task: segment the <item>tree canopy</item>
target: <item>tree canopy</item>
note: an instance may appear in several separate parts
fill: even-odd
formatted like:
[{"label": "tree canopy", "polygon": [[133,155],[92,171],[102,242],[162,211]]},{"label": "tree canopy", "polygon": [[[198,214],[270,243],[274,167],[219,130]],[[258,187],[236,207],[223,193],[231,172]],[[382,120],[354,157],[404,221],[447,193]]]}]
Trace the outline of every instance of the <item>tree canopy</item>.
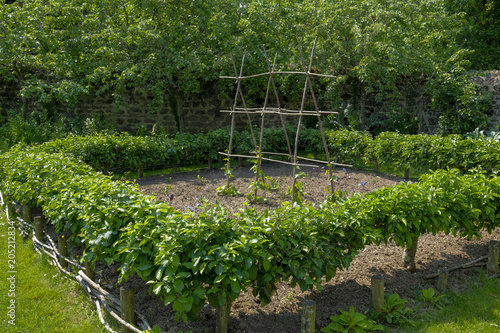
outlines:
[{"label": "tree canopy", "polygon": [[[112,93],[118,107],[128,89],[152,96],[151,106],[164,104],[168,94],[199,92],[206,83],[215,83],[221,73],[233,73],[229,55],[232,51],[238,62],[244,50],[249,52],[246,68],[250,71],[267,71],[262,46],[266,47],[270,55],[277,53],[279,66],[302,67],[297,45],[297,37],[302,41],[306,58],[316,35],[319,39],[314,65],[322,72],[337,75],[339,80],[321,83],[323,100],[335,100],[347,90],[364,98],[368,92],[387,98],[398,94],[397,86],[406,80],[436,83],[451,75],[458,78],[467,68],[469,51],[461,46],[458,40],[463,34],[463,26],[468,24],[465,13],[447,10],[447,0],[392,0],[290,1],[168,0],[116,0],[92,1],[34,0],[24,3],[23,7],[12,5],[0,5],[0,79],[17,83],[22,98],[44,105],[55,102],[76,103],[82,95]],[[302,86],[295,77],[281,79],[284,93],[293,96]],[[429,92],[433,92],[437,84],[428,84]]]}]

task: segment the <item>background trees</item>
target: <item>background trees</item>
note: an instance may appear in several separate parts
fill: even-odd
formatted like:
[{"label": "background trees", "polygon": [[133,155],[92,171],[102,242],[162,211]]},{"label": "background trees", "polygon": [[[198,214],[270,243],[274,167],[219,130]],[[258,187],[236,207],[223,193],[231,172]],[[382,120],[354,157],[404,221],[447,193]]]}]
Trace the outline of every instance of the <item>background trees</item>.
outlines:
[{"label": "background trees", "polygon": [[[29,105],[36,104],[49,110],[56,103],[74,104],[84,95],[113,94],[117,108],[123,107],[123,96],[131,91],[151,96],[150,108],[167,103],[175,106],[181,95],[198,92],[214,85],[224,88],[228,84],[218,82],[218,76],[224,72],[233,73],[228,54],[233,50],[237,63],[246,49],[248,53],[246,71],[267,71],[262,46],[266,47],[271,56],[277,51],[279,66],[302,68],[296,40],[299,36],[307,55],[316,35],[320,38],[314,64],[317,71],[338,75],[338,81],[316,81],[322,103],[331,108],[351,105],[350,124],[356,128],[373,130],[374,119],[368,117],[365,110],[367,98],[385,103],[384,129],[392,129],[386,124],[408,122],[408,132],[414,132],[423,126],[422,110],[410,107],[414,100],[426,95],[431,96],[435,106],[445,110],[441,132],[465,131],[485,123],[484,111],[485,99],[480,97],[471,82],[463,79],[471,54],[465,47],[479,45],[464,39],[467,31],[474,34],[492,22],[498,22],[494,1],[460,0],[461,7],[452,7],[448,0],[401,1],[373,0],[351,1],[278,1],[176,0],[168,1],[146,0],[133,1],[121,0],[87,1],[36,0],[25,3],[23,8],[6,4],[0,7],[0,78],[18,85],[25,117]],[[279,82],[285,94],[291,101],[304,86],[299,78],[291,76]],[[245,87],[257,95],[261,87],[256,82]],[[486,62],[478,58],[474,66],[481,66]],[[459,125],[455,120],[457,114],[461,115]],[[485,31],[485,36],[492,36],[491,30]],[[489,8],[483,16],[481,8]]]}]

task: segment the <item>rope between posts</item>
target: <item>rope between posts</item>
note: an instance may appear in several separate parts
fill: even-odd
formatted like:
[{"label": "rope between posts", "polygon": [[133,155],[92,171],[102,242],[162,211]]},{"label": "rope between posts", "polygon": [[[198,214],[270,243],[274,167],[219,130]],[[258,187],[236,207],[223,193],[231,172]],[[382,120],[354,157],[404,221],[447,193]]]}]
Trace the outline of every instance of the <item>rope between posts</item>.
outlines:
[{"label": "rope between posts", "polygon": [[[115,297],[104,289],[97,283],[91,280],[83,271],[84,267],[78,263],[64,256],[58,251],[54,242],[49,235],[44,234],[50,245],[45,244],[32,233],[30,236],[37,253],[44,253],[51,258],[50,263],[58,268],[61,272],[74,278],[87,293],[96,306],[99,318],[104,327],[111,333],[117,333],[106,321],[102,313],[103,306],[109,314],[120,323],[136,333],[141,333],[145,330],[152,330],[151,326],[144,315],[135,311],[136,317],[141,321],[137,324],[142,330],[138,329],[125,321],[115,312],[121,312],[121,301]],[[27,235],[29,234],[22,229],[34,230],[34,226],[28,223],[18,216],[15,220],[23,233]],[[63,259],[69,264],[67,269],[63,268],[58,259]],[[78,273],[72,273],[69,269],[70,265],[78,268]],[[5,203],[2,193],[0,191],[0,203],[2,207]],[[6,209],[7,221],[13,221],[8,211]]]}]

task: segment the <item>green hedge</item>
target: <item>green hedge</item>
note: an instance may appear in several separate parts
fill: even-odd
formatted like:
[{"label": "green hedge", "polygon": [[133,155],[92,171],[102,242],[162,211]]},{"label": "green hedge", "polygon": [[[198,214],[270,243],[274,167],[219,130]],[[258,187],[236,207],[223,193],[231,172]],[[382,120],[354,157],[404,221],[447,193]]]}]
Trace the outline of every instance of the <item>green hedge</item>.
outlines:
[{"label": "green hedge", "polygon": [[458,170],[438,171],[422,177],[419,183],[406,183],[343,199],[335,195],[320,205],[285,203],[278,209],[261,213],[247,207],[235,217],[221,206],[206,203],[195,212],[181,213],[161,202],[155,202],[153,197],[141,194],[133,184],[114,181],[75,159],[59,153],[29,152],[16,149],[0,156],[0,189],[2,193],[18,203],[40,207],[58,232],[71,232],[73,240],[85,248],[84,259],[120,263],[121,279],[136,273],[151,284],[152,291],[162,296],[166,303],[170,303],[182,318],[195,317],[206,297],[215,308],[237,299],[241,291],[251,287],[264,303],[269,302],[275,283],[288,280],[305,290],[315,287],[321,289],[322,276],[331,279],[339,269],[346,269],[357,252],[368,244],[392,241],[401,246],[409,245],[414,238],[426,232],[443,232],[463,236],[480,236],[480,230],[486,228],[490,231],[498,226],[500,215],[500,178],[479,173],[462,176]]},{"label": "green hedge", "polygon": [[[409,168],[415,168],[425,171],[454,168],[465,170],[479,168],[491,171],[500,164],[500,142],[490,138],[474,138],[458,135],[443,136],[419,135],[407,135],[391,132],[385,132],[374,138],[368,133],[342,129],[325,132],[328,148],[333,160],[336,156],[340,162],[345,161],[350,162],[359,157],[370,163],[376,161],[381,165],[386,164],[394,166],[402,171]],[[28,148],[30,152],[62,153],[78,158],[100,171],[117,170],[136,170],[139,166],[155,168],[176,163],[187,165],[199,164],[209,158],[213,160],[218,159],[218,152],[227,151],[230,135],[230,129],[220,129],[206,134],[178,134],[173,137],[165,136],[134,137],[127,134],[98,134],[90,136],[82,136],[68,137]],[[272,152],[288,153],[286,138],[281,128],[264,130],[263,151]],[[315,129],[303,129],[299,138],[299,150],[320,154],[324,151],[320,131]],[[249,131],[235,132],[232,153],[245,154],[255,150]],[[287,129],[292,146],[295,138],[295,129]]]}]

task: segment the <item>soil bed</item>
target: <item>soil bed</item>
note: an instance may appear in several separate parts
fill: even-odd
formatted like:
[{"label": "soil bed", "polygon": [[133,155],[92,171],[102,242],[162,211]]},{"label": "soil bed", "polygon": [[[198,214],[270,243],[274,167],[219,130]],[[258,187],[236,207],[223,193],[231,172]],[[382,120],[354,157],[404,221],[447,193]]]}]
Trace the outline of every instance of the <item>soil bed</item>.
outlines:
[{"label": "soil bed", "polygon": [[[442,234],[420,236],[417,254],[417,273],[412,274],[401,267],[402,249],[393,244],[368,246],[355,258],[348,270],[339,272],[329,283],[324,282],[322,292],[310,291],[302,293],[298,287],[292,288],[286,283],[280,283],[271,303],[261,308],[259,298],[252,297],[251,290],[243,293],[233,304],[228,332],[253,333],[284,332],[300,332],[300,315],[301,303],[306,299],[313,299],[317,304],[316,330],[329,325],[329,317],[337,313],[339,309],[347,310],[351,305],[359,312],[367,313],[370,309],[370,276],[381,274],[385,277],[385,292],[397,292],[403,298],[408,299],[410,307],[415,304],[419,292],[423,289],[436,286],[436,279],[427,280],[422,277],[436,272],[441,267],[450,267],[468,262],[488,253],[488,240],[500,239],[500,233],[496,230],[490,235],[484,232],[482,240],[456,238]],[[256,178],[249,166],[235,168],[232,181],[242,194],[236,197],[216,196],[216,188],[227,183],[223,171],[216,169],[148,177],[136,181],[143,193],[154,195],[160,200],[169,202],[169,196],[173,194],[172,206],[184,212],[188,206],[194,207],[203,199],[219,202],[233,212],[237,212],[246,200],[249,181]],[[171,333],[180,331],[213,332],[215,327],[215,310],[207,303],[203,308],[196,322],[175,322],[172,307],[166,306],[154,295],[149,295],[145,282],[133,276],[127,283],[134,286],[136,309],[145,314],[152,325],[158,325],[165,331]],[[341,167],[334,172],[339,178],[335,188],[351,193],[356,192],[367,193],[375,188],[394,185],[404,180],[399,177],[356,170],[343,171]],[[289,201],[290,197],[286,195],[286,189],[291,186],[291,168],[280,164],[264,164],[263,169],[265,174],[278,182],[281,190],[258,194],[270,200],[270,204],[258,204],[258,209],[274,209],[283,201]],[[307,176],[299,180],[304,184],[305,200],[319,202],[325,199],[329,182],[323,171],[301,168]],[[449,289],[460,290],[469,278],[480,275],[481,268],[476,267],[450,272]],[[105,285],[115,285],[118,274],[114,265],[109,269],[100,265],[96,270],[102,270]]]}]

